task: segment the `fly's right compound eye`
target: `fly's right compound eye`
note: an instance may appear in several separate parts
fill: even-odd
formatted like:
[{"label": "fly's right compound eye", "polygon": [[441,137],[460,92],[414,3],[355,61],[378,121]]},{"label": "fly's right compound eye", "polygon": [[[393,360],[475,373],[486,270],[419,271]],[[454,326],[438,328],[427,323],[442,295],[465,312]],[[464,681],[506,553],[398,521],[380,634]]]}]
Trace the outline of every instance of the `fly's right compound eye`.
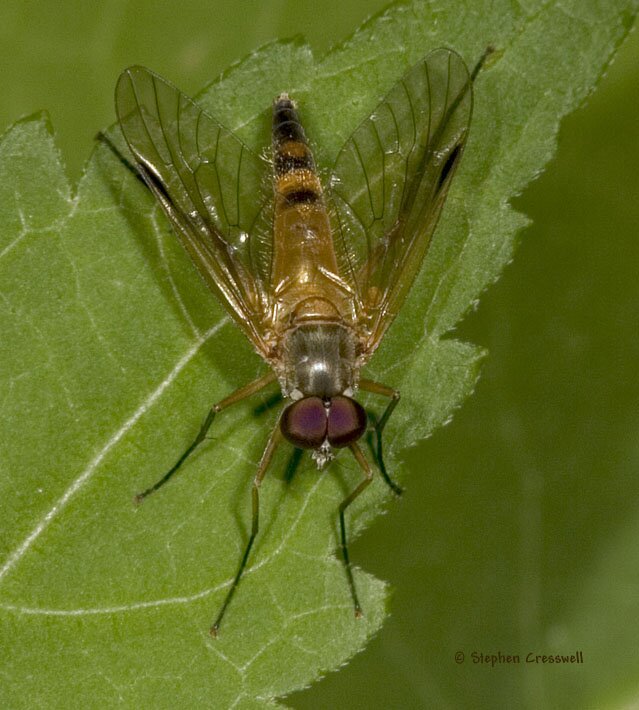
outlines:
[{"label": "fly's right compound eye", "polygon": [[367,424],[367,418],[364,408],[356,401],[349,397],[339,395],[332,398],[328,418],[328,440],[331,446],[338,448],[349,446],[360,438],[364,434]]},{"label": "fly's right compound eye", "polygon": [[280,420],[280,428],[284,437],[296,447],[304,449],[318,449],[327,438],[328,424],[327,410],[321,398],[314,396],[309,396],[294,402],[285,409]]}]

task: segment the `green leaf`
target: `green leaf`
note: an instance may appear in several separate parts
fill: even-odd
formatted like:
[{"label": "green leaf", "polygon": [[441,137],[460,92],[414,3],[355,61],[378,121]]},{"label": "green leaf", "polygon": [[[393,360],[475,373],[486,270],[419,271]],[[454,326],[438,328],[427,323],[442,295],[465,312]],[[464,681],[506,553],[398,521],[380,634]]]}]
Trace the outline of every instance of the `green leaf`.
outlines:
[{"label": "green leaf", "polygon": [[[276,412],[273,407],[238,406],[216,421],[208,441],[169,486],[135,510],[131,496],[157,479],[191,440],[209,405],[265,369],[196,277],[148,194],[103,145],[94,152],[75,196],[66,180],[45,119],[17,124],[0,143],[1,277],[3,426],[0,518],[3,525],[0,594],[2,636],[12,650],[3,667],[3,693],[9,706],[64,706],[71,695],[80,706],[125,705],[135,707],[262,706],[346,662],[381,625],[385,612],[386,586],[363,572],[356,575],[366,617],[355,622],[343,569],[333,554],[337,544],[336,506],[359,479],[355,466],[342,454],[322,476],[288,451],[280,451],[263,486],[261,530],[244,580],[215,642],[206,632],[235,571],[250,525],[250,480]],[[199,97],[215,116],[256,147],[267,144],[266,106],[283,87],[298,99],[320,163],[327,166],[349,133],[407,67],[436,46],[454,46],[471,65],[489,43],[497,48],[496,57],[478,79],[471,139],[423,272],[404,309],[372,363],[370,375],[402,389],[403,399],[387,430],[388,467],[403,481],[402,451],[445,421],[473,388],[482,351],[478,347],[442,338],[512,257],[514,232],[526,222],[506,204],[541,170],[554,149],[559,118],[583,101],[631,23],[635,2],[528,3],[526,12],[507,3],[434,8],[417,2],[395,6],[318,63],[302,42],[274,44],[249,57]],[[353,507],[349,529],[359,532],[389,501],[380,481]]]}]

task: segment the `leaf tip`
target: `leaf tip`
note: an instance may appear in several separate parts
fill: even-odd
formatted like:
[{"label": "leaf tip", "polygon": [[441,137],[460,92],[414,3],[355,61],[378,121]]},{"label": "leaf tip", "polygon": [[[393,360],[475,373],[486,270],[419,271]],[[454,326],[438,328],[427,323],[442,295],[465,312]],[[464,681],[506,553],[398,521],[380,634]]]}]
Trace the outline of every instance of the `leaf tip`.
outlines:
[{"label": "leaf tip", "polygon": [[39,124],[52,137],[56,136],[49,112],[43,109],[32,113],[22,117],[10,124],[1,137],[3,138],[20,126],[27,126],[33,124]]}]

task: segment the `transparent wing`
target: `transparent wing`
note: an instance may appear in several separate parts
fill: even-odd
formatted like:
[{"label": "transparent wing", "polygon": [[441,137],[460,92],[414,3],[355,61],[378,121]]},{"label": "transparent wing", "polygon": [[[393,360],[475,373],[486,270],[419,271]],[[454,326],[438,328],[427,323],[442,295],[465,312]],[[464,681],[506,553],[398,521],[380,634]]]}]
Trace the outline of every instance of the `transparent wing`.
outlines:
[{"label": "transparent wing", "polygon": [[468,133],[472,109],[472,83],[465,63],[454,51],[439,48],[410,69],[351,136],[338,155],[330,182],[335,224],[335,240],[346,275],[356,293],[368,336],[365,353],[371,355],[401,306],[414,280],[429,245],[453,175],[461,157]]},{"label": "transparent wing", "polygon": [[211,290],[216,293],[229,313],[263,354],[267,349],[262,336],[263,315],[267,310],[268,293],[265,287],[270,263],[270,241],[263,227],[265,200],[263,196],[264,176],[269,166],[255,155],[232,133],[209,116],[194,102],[162,78],[143,67],[133,66],[121,73],[116,89],[116,109],[122,132],[136,160],[136,167],[170,219],[179,238]]}]

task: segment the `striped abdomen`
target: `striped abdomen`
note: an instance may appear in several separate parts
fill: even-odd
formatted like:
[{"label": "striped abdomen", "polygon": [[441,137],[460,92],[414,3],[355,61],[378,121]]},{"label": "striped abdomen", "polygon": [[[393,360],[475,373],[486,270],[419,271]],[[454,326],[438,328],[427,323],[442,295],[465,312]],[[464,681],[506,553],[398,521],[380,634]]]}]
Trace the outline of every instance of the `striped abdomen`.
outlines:
[{"label": "striped abdomen", "polygon": [[287,94],[282,94],[274,101],[272,135],[276,196],[283,199],[287,205],[313,204],[322,200],[321,184],[317,175],[313,156],[309,146],[294,103],[289,98]]},{"label": "striped abdomen", "polygon": [[275,100],[273,108],[273,127],[272,131],[274,176],[273,252],[271,274],[272,282],[271,287],[274,298],[272,317],[275,329],[281,332],[295,325],[317,321],[330,322],[340,319],[341,313],[349,310],[344,303],[349,297],[341,285],[330,223],[312,153],[309,147],[294,104],[284,93]]}]

